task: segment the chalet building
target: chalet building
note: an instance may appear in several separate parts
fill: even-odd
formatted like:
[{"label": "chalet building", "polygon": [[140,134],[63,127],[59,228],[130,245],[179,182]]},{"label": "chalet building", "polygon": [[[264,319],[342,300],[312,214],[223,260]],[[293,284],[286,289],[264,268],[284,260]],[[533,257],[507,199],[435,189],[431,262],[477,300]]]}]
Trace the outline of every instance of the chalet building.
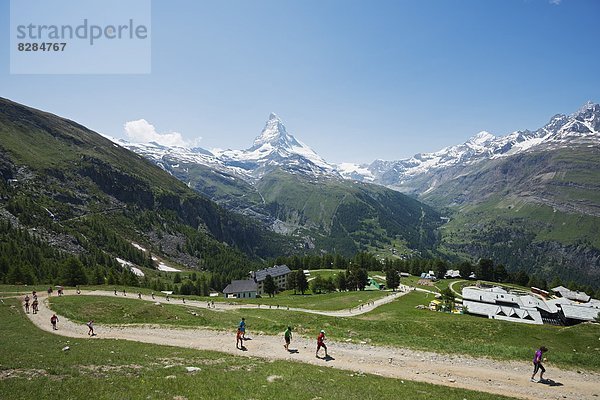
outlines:
[{"label": "chalet building", "polygon": [[269,274],[273,279],[278,290],[284,290],[286,289],[289,277],[292,271],[285,265],[275,265],[275,266],[254,272],[250,273],[251,278],[256,282],[257,286],[257,295],[264,295],[264,281]]},{"label": "chalet building", "polygon": [[248,298],[256,298],[257,294],[257,284],[253,279],[246,280],[234,280],[223,290],[224,298],[235,298],[239,299]]}]

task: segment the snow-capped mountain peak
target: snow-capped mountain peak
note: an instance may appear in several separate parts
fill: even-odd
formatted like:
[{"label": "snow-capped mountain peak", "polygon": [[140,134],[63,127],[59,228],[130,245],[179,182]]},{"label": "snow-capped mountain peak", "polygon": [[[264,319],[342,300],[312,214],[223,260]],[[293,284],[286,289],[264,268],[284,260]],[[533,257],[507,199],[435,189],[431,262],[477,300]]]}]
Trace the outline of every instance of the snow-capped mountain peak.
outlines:
[{"label": "snow-capped mountain peak", "polygon": [[300,144],[293,136],[289,135],[282,121],[275,113],[271,113],[260,135],[256,137],[251,148],[247,150],[253,151],[266,144],[269,144],[274,147],[280,147],[289,148],[295,146],[299,146]]},{"label": "snow-capped mountain peak", "polygon": [[468,142],[469,143],[477,145],[482,146],[490,142],[496,138],[494,135],[486,131],[482,131],[470,138]]},{"label": "snow-capped mountain peak", "polygon": [[287,132],[286,128],[282,121],[275,113],[271,113],[261,133],[253,142],[253,146],[246,150],[229,150],[218,153],[217,156],[224,162],[247,169],[250,175],[258,178],[274,168],[279,167],[307,174],[339,176],[333,166],[329,164],[308,146],[303,143]]}]

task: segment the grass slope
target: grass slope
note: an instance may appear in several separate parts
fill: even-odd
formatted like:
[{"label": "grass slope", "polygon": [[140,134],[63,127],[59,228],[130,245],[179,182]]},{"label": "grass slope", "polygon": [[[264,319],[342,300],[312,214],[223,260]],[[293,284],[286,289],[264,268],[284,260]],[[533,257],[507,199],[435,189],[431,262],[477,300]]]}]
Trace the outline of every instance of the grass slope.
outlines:
[{"label": "grass slope", "polygon": [[526,153],[478,164],[460,171],[460,175],[447,181],[423,196],[423,200],[438,207],[449,207],[453,212],[451,221],[442,228],[442,253],[476,259],[481,257],[490,258],[506,265],[509,270],[523,269],[549,280],[556,276],[565,281],[571,280],[598,287],[600,282],[600,151],[597,147],[574,147]]},{"label": "grass slope", "polygon": [[270,215],[278,219],[296,227],[314,239],[314,246],[349,256],[357,251],[379,250],[386,249],[381,255],[391,256],[404,253],[425,252],[433,248],[437,239],[434,231],[440,224],[439,214],[431,208],[410,197],[381,186],[345,180],[309,177],[280,170],[275,170],[262,178],[256,185],[266,204],[266,208]]}]

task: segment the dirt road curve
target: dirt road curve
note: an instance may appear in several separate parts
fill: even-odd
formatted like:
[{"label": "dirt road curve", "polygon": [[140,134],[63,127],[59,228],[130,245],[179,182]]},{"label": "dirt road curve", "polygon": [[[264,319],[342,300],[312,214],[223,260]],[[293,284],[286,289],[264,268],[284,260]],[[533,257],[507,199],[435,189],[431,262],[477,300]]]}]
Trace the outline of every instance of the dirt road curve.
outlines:
[{"label": "dirt road curve", "polygon": [[[91,340],[102,338],[121,339],[156,344],[225,352],[242,356],[287,360],[379,375],[386,377],[426,382],[439,385],[458,387],[526,399],[566,399],[579,400],[600,398],[600,374],[593,372],[576,372],[558,369],[548,363],[546,377],[554,381],[555,385],[530,382],[531,362],[503,362],[465,356],[452,356],[413,350],[328,341],[331,359],[327,360],[315,358],[315,341],[295,337],[290,348],[299,350],[296,354],[284,351],[282,337],[263,335],[254,336],[251,341],[246,342],[248,351],[236,350],[234,333],[202,329],[175,329],[153,326],[110,326],[96,325],[96,331],[98,335]],[[64,336],[78,338],[87,338],[87,327],[59,316],[59,331],[52,331],[50,320],[52,314],[45,296],[40,296],[40,312],[36,315],[27,315],[40,329]],[[111,292],[92,292],[97,295],[115,295]],[[186,305],[196,305],[201,303],[186,301]],[[138,296],[129,294],[127,298],[135,300]],[[233,306],[219,304],[220,309]],[[374,302],[373,308],[381,303]]]}]

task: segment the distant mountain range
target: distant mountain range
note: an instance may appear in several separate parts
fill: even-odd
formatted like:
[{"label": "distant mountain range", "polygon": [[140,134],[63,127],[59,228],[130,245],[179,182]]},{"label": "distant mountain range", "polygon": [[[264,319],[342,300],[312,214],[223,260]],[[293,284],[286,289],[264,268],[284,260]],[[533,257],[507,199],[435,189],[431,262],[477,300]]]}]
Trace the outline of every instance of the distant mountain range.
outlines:
[{"label": "distant mountain range", "polygon": [[[524,130],[497,137],[483,130],[462,144],[396,161],[377,160],[370,164],[329,164],[309,147],[289,134],[282,122],[275,114],[271,114],[262,132],[249,149],[217,151],[132,143],[116,140],[119,144],[151,160],[193,188],[231,209],[261,220],[274,230],[289,235],[301,235],[309,248],[322,238],[319,247],[328,250],[380,250],[382,255],[412,254],[416,251],[432,250],[451,257],[491,257],[506,264],[509,269],[525,269],[549,278],[555,274],[567,279],[600,281],[600,200],[597,195],[600,191],[600,105],[590,102],[571,115],[557,114],[544,126],[534,131]],[[420,207],[427,211],[426,240],[415,240],[415,234],[403,235],[403,229],[388,231],[381,228],[381,221],[395,216],[390,204],[397,204],[413,218],[402,217],[401,225],[414,219]],[[370,199],[369,212],[359,225],[338,230],[347,233],[342,240],[330,241],[338,216],[339,206],[350,199],[353,205],[366,197]],[[404,206],[408,199],[386,191],[382,197],[381,186],[412,195],[434,209],[415,202],[415,211]],[[450,222],[434,233],[437,217],[433,209],[441,210]],[[378,202],[382,198],[393,199],[384,206]],[[359,187],[362,194],[353,193]],[[353,210],[350,215],[361,216]]]},{"label": "distant mountain range", "polygon": [[381,184],[401,191],[420,194],[432,190],[443,181],[436,180],[425,185],[420,178],[448,168],[471,165],[479,162],[507,157],[523,153],[539,151],[545,149],[556,149],[576,145],[597,145],[600,140],[600,105],[589,101],[580,110],[570,115],[557,114],[544,126],[534,131],[524,130],[497,137],[486,131],[480,132],[462,144],[450,146],[433,153],[420,153],[408,159],[393,161],[377,160],[370,164],[358,165],[349,163],[338,165],[338,171],[346,178]]},{"label": "distant mountain range", "polygon": [[162,146],[156,143],[140,144],[113,139],[117,143],[149,159],[193,188],[232,210],[259,220],[276,232],[301,238],[306,250],[336,252],[349,255],[361,250],[378,252],[381,256],[417,254],[427,254],[437,241],[435,231],[442,222],[439,214],[430,207],[398,192],[381,186],[344,179],[337,171],[334,165],[329,164],[309,147],[290,134],[278,116],[271,113],[260,135],[256,137],[251,147],[245,150],[223,150],[211,152],[205,149]]},{"label": "distant mountain range", "polygon": [[[156,143],[136,144],[119,140],[111,141],[74,122],[0,98],[0,229],[10,232],[0,244],[12,248],[20,242],[42,254],[53,254],[42,242],[64,254],[79,254],[90,263],[106,269],[120,268],[117,259],[152,268],[152,258],[132,244],[141,242],[154,258],[176,265],[197,266],[232,277],[242,274],[242,266],[269,256],[327,252],[351,255],[359,251],[371,251],[382,257],[442,256],[452,260],[491,258],[504,264],[509,271],[524,270],[535,276],[549,280],[555,277],[600,286],[600,106],[590,102],[572,115],[557,115],[537,131],[518,131],[499,138],[483,132],[460,145],[398,161],[379,161],[360,166],[330,164],[289,133],[277,115],[271,114],[262,132],[248,149],[210,151],[199,148],[166,147]],[[32,274],[40,273],[25,255],[20,262]],[[0,280],[9,262],[0,254]],[[23,243],[23,231],[32,236]]]}]

